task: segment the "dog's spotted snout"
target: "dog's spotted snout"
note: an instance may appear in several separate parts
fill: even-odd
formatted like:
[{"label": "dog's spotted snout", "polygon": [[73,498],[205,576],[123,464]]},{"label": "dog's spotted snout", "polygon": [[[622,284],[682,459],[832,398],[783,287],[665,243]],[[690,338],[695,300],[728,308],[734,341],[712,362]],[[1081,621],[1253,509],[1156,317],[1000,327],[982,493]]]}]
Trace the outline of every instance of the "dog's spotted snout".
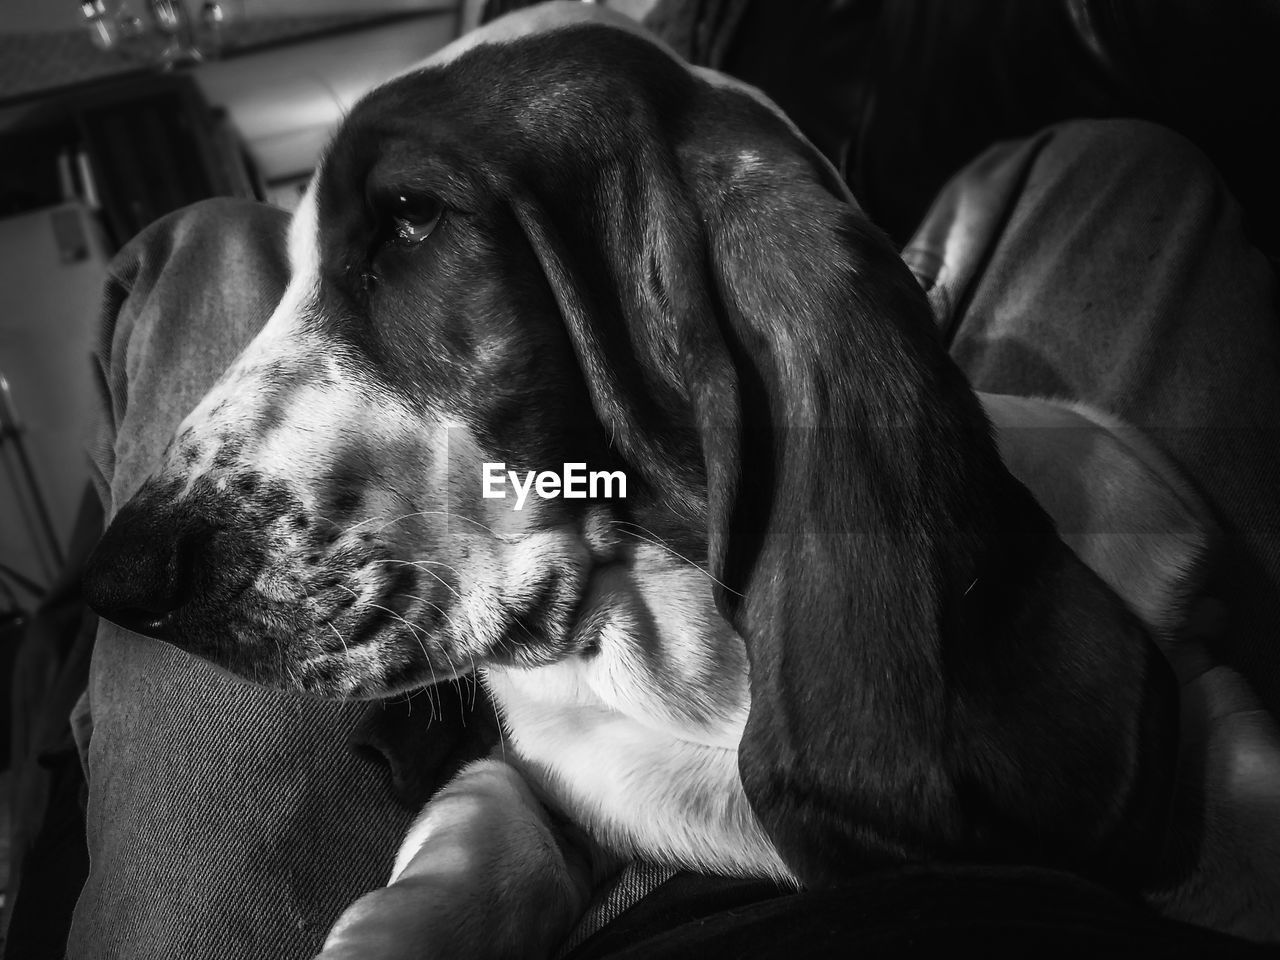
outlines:
[{"label": "dog's spotted snout", "polygon": [[[219,520],[216,509],[169,495],[164,489],[147,485],[118,512],[89,559],[83,582],[87,602],[103,618],[142,635],[171,641],[184,622],[201,615],[200,610],[231,597],[260,564],[254,562],[252,552],[231,541],[230,533]],[[228,581],[226,570],[236,570],[235,582]]]}]

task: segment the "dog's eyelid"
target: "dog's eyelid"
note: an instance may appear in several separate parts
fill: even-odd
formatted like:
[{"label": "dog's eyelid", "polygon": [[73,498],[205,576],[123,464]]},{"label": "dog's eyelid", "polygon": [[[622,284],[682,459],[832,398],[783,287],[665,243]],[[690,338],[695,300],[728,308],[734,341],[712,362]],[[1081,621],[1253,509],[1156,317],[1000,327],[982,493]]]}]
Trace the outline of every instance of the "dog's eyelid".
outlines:
[{"label": "dog's eyelid", "polygon": [[399,242],[409,244],[417,244],[427,239],[436,228],[443,217],[445,209],[444,204],[434,200],[425,202],[402,195],[396,199],[396,211],[392,218],[395,239]]},{"label": "dog's eyelid", "polygon": [[432,209],[449,205],[441,191],[403,184],[393,185],[378,185],[370,184],[365,191],[366,210],[372,215],[384,217]]},{"label": "dog's eyelid", "polygon": [[434,194],[410,189],[370,190],[369,203],[370,212],[378,226],[379,242],[411,246],[425,241],[439,226],[449,208],[443,200]]},{"label": "dog's eyelid", "polygon": [[444,203],[436,194],[406,190],[401,190],[389,194],[387,206],[396,215],[408,218],[433,215],[444,207]]}]

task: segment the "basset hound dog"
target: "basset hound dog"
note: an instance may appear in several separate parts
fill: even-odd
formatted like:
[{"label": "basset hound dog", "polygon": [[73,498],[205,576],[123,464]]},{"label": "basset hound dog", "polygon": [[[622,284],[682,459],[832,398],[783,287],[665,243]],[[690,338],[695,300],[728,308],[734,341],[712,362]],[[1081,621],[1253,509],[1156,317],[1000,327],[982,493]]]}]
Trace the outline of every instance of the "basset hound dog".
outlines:
[{"label": "basset hound dog", "polygon": [[[505,754],[470,766],[429,804],[401,850],[397,874],[432,843],[471,864],[432,887],[424,907],[442,952],[475,957],[552,949],[585,897],[564,822],[612,856],[823,887],[878,865],[934,860],[1041,863],[1136,888],[1149,879],[1167,826],[1179,720],[1175,677],[1138,616],[1061,539],[1043,508],[1004,465],[983,406],[938,342],[927,299],[890,243],[861,213],[836,173],[776,108],[754,90],[684,64],[626,19],[589,6],[548,4],[495,22],[363,98],[338,130],[291,224],[292,281],[267,325],[179,428],[156,472],[114,516],[85,578],[90,603],[111,621],[179,646],[255,682],[336,698],[380,698],[476,672],[505,722]],[[527,478],[574,465],[625,477],[626,497],[543,485],[522,501],[494,495],[495,465]],[[469,820],[470,802],[483,794],[503,815]]]}]

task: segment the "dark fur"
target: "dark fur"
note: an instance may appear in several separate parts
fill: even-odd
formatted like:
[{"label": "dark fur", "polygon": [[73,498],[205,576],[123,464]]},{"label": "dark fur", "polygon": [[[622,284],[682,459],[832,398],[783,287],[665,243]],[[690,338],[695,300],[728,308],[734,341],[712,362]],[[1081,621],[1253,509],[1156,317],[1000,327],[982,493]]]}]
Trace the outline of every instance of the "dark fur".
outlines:
[{"label": "dark fur", "polygon": [[[978,401],[936,340],[927,301],[886,239],[845,204],[823,168],[772,113],[739,92],[705,89],[647,45],[607,30],[588,38],[566,31],[508,49],[480,50],[452,74],[469,90],[485,89],[479,78],[539,63],[538,90],[569,74],[592,115],[578,118],[570,101],[524,142],[513,131],[521,103],[459,106],[494,120],[498,169],[568,325],[598,413],[628,460],[681,512],[707,509],[710,571],[725,584],[717,603],[749,643],[753,707],[739,762],[748,795],[789,864],[807,883],[834,881],[883,859],[991,859],[1045,862],[1132,882],[1150,863],[1166,822],[1177,722],[1173,674],[1134,616],[1058,539],[1046,515],[1000,463]],[[735,152],[755,151],[765,162],[735,177]]]},{"label": "dark fur", "polygon": [[[394,81],[359,104],[332,151],[318,185],[324,270],[316,321],[367,356],[371,374],[480,424],[486,444],[519,468],[571,459],[623,464],[639,484],[626,509],[712,570],[720,609],[747,641],[753,709],[739,753],[742,779],[755,810],[790,867],[806,884],[834,883],[875,863],[909,860],[993,860],[1047,863],[1134,884],[1149,865],[1164,829],[1177,725],[1173,676],[1133,615],[1060,541],[1045,514],[1002,466],[977,400],[936,339],[927,302],[884,236],[844,201],[827,167],[769,110],[739,91],[709,88],[644,40],[590,25],[474,50],[447,66]],[[387,244],[386,199],[405,192],[438,197],[448,208],[437,237],[417,248]],[[510,347],[481,361],[480,339],[495,334]]]}]

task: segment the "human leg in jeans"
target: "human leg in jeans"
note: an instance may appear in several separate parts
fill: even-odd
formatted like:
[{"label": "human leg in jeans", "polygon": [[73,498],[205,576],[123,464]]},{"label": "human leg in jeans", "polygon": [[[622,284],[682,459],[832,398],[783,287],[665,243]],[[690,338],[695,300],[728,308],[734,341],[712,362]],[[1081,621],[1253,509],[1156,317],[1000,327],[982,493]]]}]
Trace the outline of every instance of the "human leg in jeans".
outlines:
[{"label": "human leg in jeans", "polygon": [[[1245,238],[1239,209],[1201,153],[1183,138],[1154,125],[1126,121],[1063,124],[1022,143],[995,148],[943,193],[906,255],[910,261],[951,242],[950,260],[931,295],[941,309],[950,351],[979,391],[1080,399],[1106,409],[1141,430],[1177,462],[1214,508],[1227,540],[1213,590],[1231,617],[1216,652],[1250,679],[1273,713],[1280,713],[1280,485],[1280,318],[1275,279],[1267,261]],[[955,211],[983,206],[983,219]]]},{"label": "human leg in jeans", "polygon": [[[338,913],[360,894],[384,883],[402,832],[442,771],[468,752],[457,703],[431,723],[431,711],[450,690],[392,705],[327,702],[252,686],[174,648],[103,623],[95,646],[86,700],[93,724],[86,759],[90,787],[87,823],[91,870],[74,915],[68,951],[71,960],[115,958],[298,958],[313,956]],[[284,239],[287,217],[273,208],[234,201],[213,201],[172,215],[146,231],[115,260],[107,287],[99,362],[105,416],[95,459],[109,517],[143,483],[175,428],[272,312],[288,278]]]},{"label": "human leg in jeans", "polygon": [[[1203,155],[1185,139],[1158,126],[1130,121],[1064,123],[1025,141],[996,146],[969,166],[944,190],[904,254],[928,288],[951,353],[979,391],[1079,400],[1117,415],[1141,431],[1178,465],[1210,507],[1224,534],[1207,589],[1225,614],[1201,643],[1188,640],[1166,647],[1184,683],[1184,757],[1208,766],[1205,796],[1180,794],[1182,829],[1211,835],[1220,856],[1206,884],[1256,888],[1280,897],[1280,743],[1274,718],[1280,715],[1280,311],[1270,263],[1246,241],[1239,208]],[[1244,933],[1259,931],[1242,918],[1251,905],[1238,904],[1204,914],[1170,906],[1175,915]]]}]

